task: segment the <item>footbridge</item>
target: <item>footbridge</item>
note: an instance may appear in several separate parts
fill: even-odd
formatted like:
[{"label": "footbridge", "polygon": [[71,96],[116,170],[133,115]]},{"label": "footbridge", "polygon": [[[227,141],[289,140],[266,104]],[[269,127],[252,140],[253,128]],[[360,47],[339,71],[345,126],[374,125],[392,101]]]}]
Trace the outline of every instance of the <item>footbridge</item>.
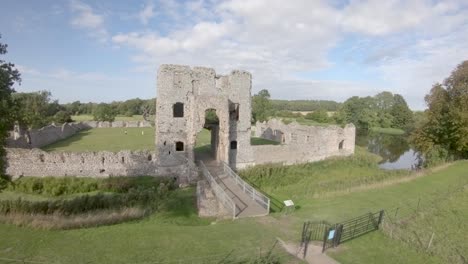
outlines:
[{"label": "footbridge", "polygon": [[268,215],[270,208],[270,199],[247,183],[233,171],[229,165],[224,162],[211,159],[201,159],[198,161],[204,177],[209,183],[216,197],[231,214],[233,219],[245,217],[263,216]]}]

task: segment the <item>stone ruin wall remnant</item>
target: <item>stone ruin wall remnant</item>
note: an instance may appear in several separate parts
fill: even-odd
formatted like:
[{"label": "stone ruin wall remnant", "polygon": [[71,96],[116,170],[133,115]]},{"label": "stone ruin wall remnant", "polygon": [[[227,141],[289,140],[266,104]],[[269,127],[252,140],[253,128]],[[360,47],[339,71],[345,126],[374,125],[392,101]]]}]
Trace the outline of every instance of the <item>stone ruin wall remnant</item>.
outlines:
[{"label": "stone ruin wall remnant", "polygon": [[311,126],[301,125],[296,122],[285,124],[280,120],[274,119],[265,122],[257,122],[255,129],[255,136],[279,142],[281,145],[267,145],[253,146],[253,151],[256,164],[275,163],[292,164],[310,162],[321,160],[333,156],[346,156],[354,154],[356,130],[354,124],[347,124],[344,128],[336,125],[322,126]]},{"label": "stone ruin wall remnant", "polygon": [[59,177],[66,176],[89,177],[132,176],[169,176],[178,177],[180,182],[186,182],[191,181],[191,178],[196,176],[196,170],[192,167],[182,166],[167,168],[158,168],[156,158],[155,152],[151,151],[121,151],[116,153],[107,151],[93,152],[46,152],[39,149],[31,149],[7,148],[7,160],[6,173],[14,178],[25,176],[33,176],[42,177],[46,176]]}]

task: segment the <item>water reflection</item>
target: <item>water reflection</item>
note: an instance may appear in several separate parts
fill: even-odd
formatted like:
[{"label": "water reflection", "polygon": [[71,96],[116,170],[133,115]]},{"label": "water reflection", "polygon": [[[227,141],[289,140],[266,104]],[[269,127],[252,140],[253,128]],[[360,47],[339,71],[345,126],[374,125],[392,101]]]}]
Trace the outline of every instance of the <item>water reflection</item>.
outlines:
[{"label": "water reflection", "polygon": [[386,169],[414,169],[418,167],[420,163],[418,157],[418,153],[411,148],[405,135],[393,135],[378,133],[370,133],[362,131],[358,131],[358,135],[356,139],[356,144],[360,146],[365,147],[371,152],[376,154],[382,157],[382,161],[379,163],[379,167]]}]

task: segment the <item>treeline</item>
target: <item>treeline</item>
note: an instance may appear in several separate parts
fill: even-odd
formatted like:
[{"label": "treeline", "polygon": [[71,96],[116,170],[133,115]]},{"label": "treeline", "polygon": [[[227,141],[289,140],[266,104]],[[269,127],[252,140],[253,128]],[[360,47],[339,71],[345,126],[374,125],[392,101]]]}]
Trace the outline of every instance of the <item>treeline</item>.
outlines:
[{"label": "treeline", "polygon": [[342,104],[334,101],[326,100],[284,100],[272,99],[271,102],[272,109],[275,111],[315,111],[319,110],[332,111],[338,111],[341,105]]},{"label": "treeline", "polygon": [[409,108],[403,96],[386,91],[384,91],[372,97],[371,96],[363,97],[354,96],[345,101],[335,117],[336,121],[339,123],[353,123],[357,128],[367,130],[373,127],[390,128],[398,128],[407,131],[414,129],[413,113]]},{"label": "treeline", "polygon": [[11,97],[12,101],[12,117],[22,128],[39,128],[48,125],[53,122],[60,123],[73,122],[72,115],[79,115],[83,114],[92,115],[94,120],[99,121],[113,121],[117,115],[128,116],[141,115],[148,120],[150,115],[155,115],[156,108],[155,99],[144,100],[139,98],[127,100],[122,102],[116,101],[109,103],[82,103],[78,101],[66,104],[60,104],[58,100],[53,100],[50,92],[46,91],[37,91],[39,92],[21,93],[12,93]]},{"label": "treeline", "polygon": [[147,115],[155,115],[156,107],[156,99],[144,99],[137,98],[124,101],[114,101],[110,103],[95,103],[91,102],[87,103],[82,103],[79,101],[77,101],[61,105],[69,112],[73,115],[92,115],[99,106],[107,106],[117,115],[128,116],[149,114]]}]

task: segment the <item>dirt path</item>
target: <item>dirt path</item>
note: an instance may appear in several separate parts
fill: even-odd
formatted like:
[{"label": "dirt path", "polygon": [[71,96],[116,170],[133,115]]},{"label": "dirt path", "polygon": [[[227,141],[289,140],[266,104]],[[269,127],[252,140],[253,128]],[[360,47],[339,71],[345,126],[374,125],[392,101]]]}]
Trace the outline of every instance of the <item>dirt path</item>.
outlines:
[{"label": "dirt path", "polygon": [[305,259],[303,257],[303,252],[301,248],[293,243],[287,243],[278,238],[277,238],[279,242],[280,245],[289,253],[310,264],[339,264],[339,262],[338,262],[322,252],[322,247],[318,245],[311,244],[310,243],[307,251],[307,255]]}]

